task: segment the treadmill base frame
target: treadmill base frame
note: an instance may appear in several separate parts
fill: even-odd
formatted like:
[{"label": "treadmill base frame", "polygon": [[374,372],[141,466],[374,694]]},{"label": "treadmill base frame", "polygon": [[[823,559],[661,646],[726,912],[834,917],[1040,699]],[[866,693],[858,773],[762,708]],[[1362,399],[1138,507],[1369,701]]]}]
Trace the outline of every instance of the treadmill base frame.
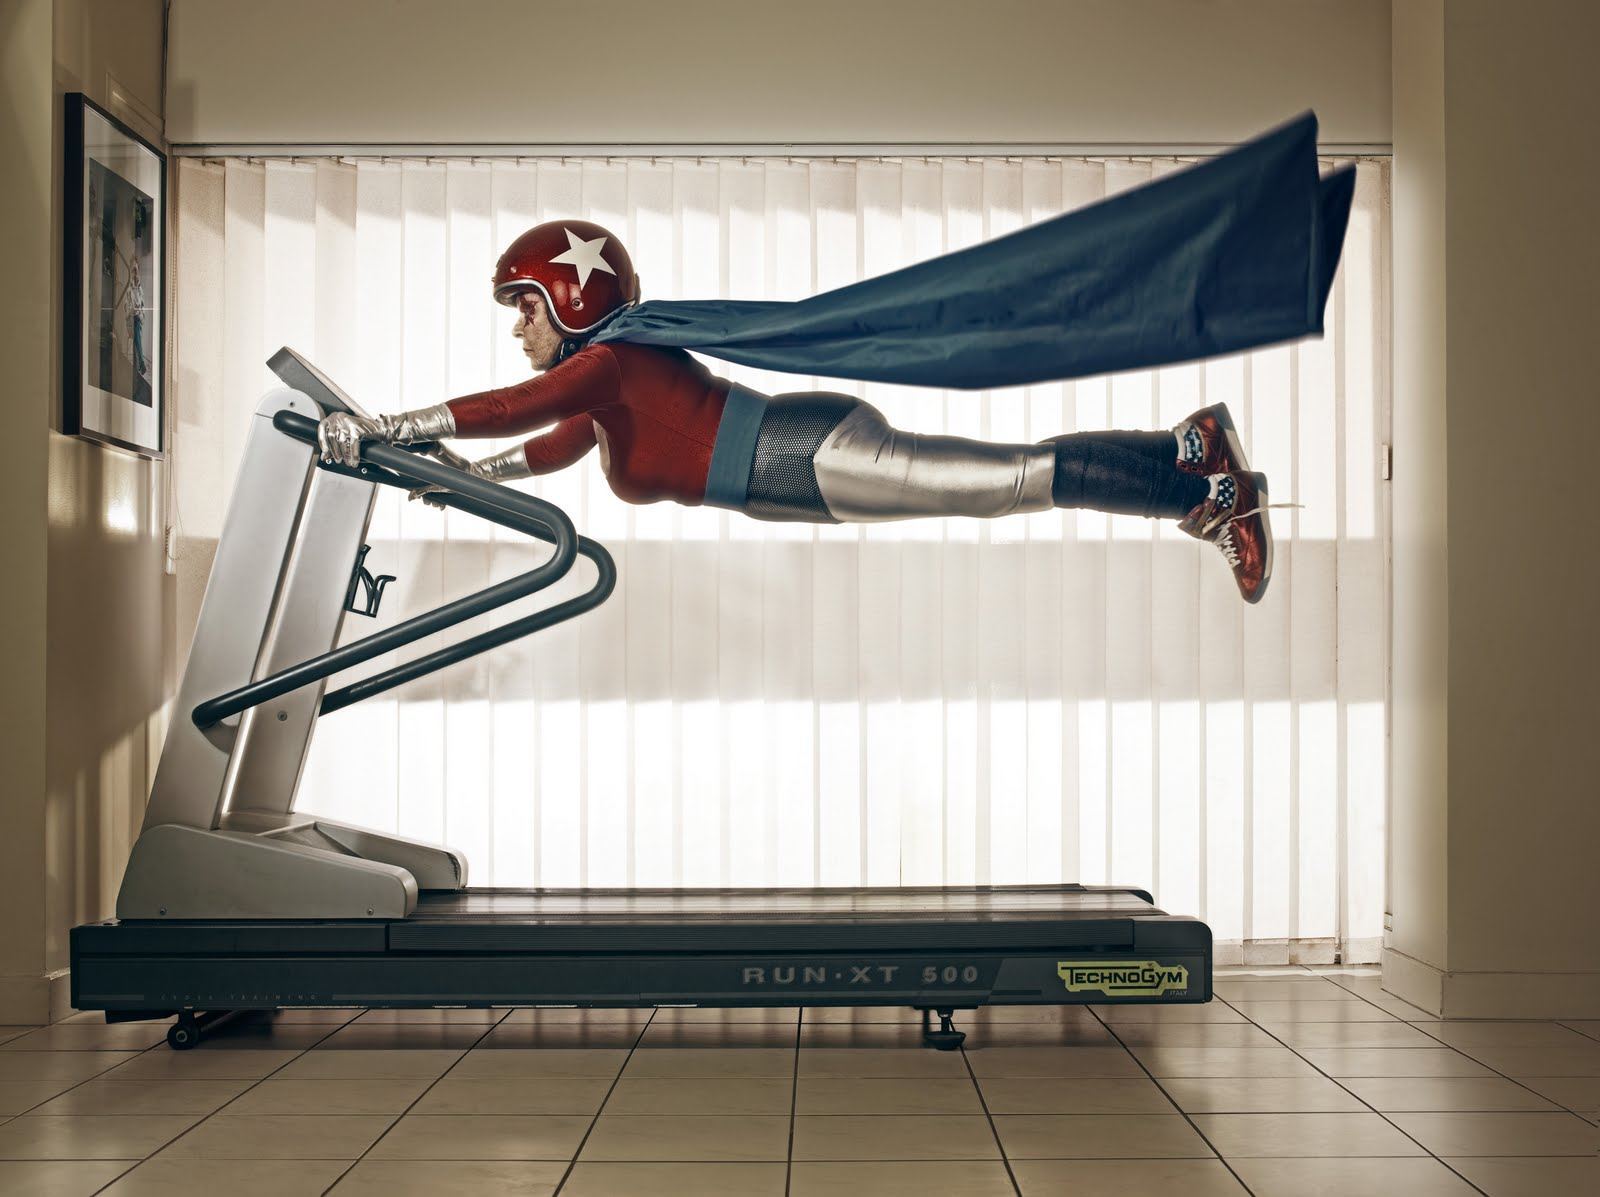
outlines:
[{"label": "treadmill base frame", "polygon": [[[520,915],[506,890],[424,895],[416,916],[403,920],[137,920],[85,925],[72,933],[72,995],[77,1008],[116,1011],[268,1009],[315,1006],[423,1007],[888,1006],[951,1009],[993,1004],[1194,1003],[1211,998],[1212,942],[1205,923],[1163,914],[1142,891],[1075,886],[906,891],[816,891],[814,901],[782,891],[682,891],[684,898],[649,890],[621,900],[617,891],[534,891]],[[904,894],[904,908],[871,908],[888,894]],[[618,901],[640,901],[647,909],[619,912]]]}]

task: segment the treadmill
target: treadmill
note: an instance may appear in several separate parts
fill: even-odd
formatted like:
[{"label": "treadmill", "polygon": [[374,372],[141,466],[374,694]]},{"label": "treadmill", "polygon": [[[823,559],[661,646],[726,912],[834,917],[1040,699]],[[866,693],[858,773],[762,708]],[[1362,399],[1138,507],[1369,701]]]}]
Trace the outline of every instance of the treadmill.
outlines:
[{"label": "treadmill", "polygon": [[[1211,998],[1212,938],[1204,922],[1161,912],[1145,890],[1079,885],[776,889],[490,889],[469,887],[467,860],[450,849],[326,819],[294,807],[301,773],[317,718],[595,608],[611,594],[616,570],[604,547],[578,534],[559,507],[433,460],[431,446],[365,445],[359,469],[321,463],[315,445],[322,415],[362,409],[304,357],[285,347],[268,361],[283,386],[265,395],[253,418],[149,803],[111,919],[76,927],[71,934],[72,1003],[114,1021],[178,1016],[167,1037],[174,1048],[194,1047],[205,1027],[242,1012],[318,1006],[416,1007],[905,1006],[921,1009],[928,1044],[951,1050],[963,1041],[952,1015],[984,1004],[1195,1003]],[[389,577],[367,569],[366,530],[379,486],[439,487],[438,501],[549,544],[550,556],[527,572],[340,646],[346,615],[375,616]],[[585,592],[329,690],[329,677],[551,587],[582,559],[594,580]]]}]

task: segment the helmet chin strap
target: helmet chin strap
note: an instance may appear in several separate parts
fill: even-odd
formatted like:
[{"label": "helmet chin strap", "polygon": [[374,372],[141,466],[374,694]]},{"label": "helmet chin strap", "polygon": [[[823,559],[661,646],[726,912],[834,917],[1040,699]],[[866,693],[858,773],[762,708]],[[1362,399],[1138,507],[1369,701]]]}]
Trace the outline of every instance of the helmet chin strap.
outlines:
[{"label": "helmet chin strap", "polygon": [[[610,324],[625,311],[637,305],[639,300],[635,299],[618,307],[580,335],[565,335],[560,343],[558,351],[551,368],[559,364],[588,345],[596,335]],[[559,331],[563,331],[551,318],[551,325]]]}]

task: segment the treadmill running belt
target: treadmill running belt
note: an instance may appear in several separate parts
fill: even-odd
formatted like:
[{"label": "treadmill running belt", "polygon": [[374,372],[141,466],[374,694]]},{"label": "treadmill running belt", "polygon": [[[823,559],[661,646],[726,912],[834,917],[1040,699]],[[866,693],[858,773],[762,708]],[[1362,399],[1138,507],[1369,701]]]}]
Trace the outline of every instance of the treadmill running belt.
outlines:
[{"label": "treadmill running belt", "polygon": [[422,895],[412,920],[504,919],[522,922],[695,921],[774,921],[861,922],[879,920],[917,922],[944,921],[957,916],[964,921],[1016,921],[1148,916],[1161,914],[1145,893],[1129,890],[1090,890],[1075,886],[953,888],[723,889],[586,889],[429,891]]}]

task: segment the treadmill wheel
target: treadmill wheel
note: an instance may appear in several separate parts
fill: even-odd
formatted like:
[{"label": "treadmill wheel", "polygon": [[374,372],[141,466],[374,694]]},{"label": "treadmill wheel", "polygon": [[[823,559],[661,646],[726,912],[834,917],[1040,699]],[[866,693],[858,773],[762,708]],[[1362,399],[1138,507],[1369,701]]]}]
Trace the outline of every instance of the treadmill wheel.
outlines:
[{"label": "treadmill wheel", "polygon": [[199,1045],[203,1032],[222,1025],[247,1012],[240,1010],[207,1011],[199,1015],[191,1010],[180,1011],[174,1025],[168,1030],[167,1039],[170,1046],[177,1050],[189,1050]]},{"label": "treadmill wheel", "polygon": [[167,1038],[170,1047],[176,1050],[187,1050],[196,1047],[200,1041],[200,1026],[192,1012],[185,1011],[179,1014],[177,1021],[168,1029]]}]

